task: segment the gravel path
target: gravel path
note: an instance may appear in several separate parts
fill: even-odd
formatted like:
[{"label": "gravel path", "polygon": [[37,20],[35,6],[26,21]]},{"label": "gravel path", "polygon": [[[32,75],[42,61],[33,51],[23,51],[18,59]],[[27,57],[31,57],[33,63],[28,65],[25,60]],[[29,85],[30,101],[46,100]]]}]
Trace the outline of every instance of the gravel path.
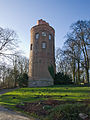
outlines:
[{"label": "gravel path", "polygon": [[[36,120],[33,118],[29,118],[25,116],[20,113],[18,113],[14,111],[12,111],[2,106],[0,106],[0,120]],[[0,90],[0,95],[4,94],[5,93],[16,89],[6,89],[1,91]]]},{"label": "gravel path", "polygon": [[8,109],[1,106],[0,107],[0,120],[35,120],[31,118],[28,118],[20,114],[13,111],[8,110]]}]

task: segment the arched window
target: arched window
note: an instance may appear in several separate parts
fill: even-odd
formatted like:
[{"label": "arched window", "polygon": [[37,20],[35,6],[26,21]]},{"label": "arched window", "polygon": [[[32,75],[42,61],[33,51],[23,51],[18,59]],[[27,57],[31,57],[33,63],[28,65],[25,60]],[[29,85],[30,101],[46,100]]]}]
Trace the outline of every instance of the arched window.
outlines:
[{"label": "arched window", "polygon": [[46,32],[42,32],[42,36],[46,36]]},{"label": "arched window", "polygon": [[36,32],[35,37],[36,40],[39,39],[39,33],[37,33]]},{"label": "arched window", "polygon": [[49,39],[50,41],[52,37],[49,33]]},{"label": "arched window", "polygon": [[42,42],[42,48],[45,49],[46,47],[46,42]]}]

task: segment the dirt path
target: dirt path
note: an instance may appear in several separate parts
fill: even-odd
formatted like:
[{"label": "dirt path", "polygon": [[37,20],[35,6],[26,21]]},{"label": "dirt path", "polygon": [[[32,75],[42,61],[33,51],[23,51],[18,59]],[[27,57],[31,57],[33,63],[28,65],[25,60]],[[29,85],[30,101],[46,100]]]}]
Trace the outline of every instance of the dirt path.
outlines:
[{"label": "dirt path", "polygon": [[[0,120],[36,120],[33,118],[29,118],[25,116],[20,113],[18,113],[14,111],[12,111],[2,106],[0,106]],[[2,95],[3,94],[14,90],[17,89],[17,88],[13,89],[5,89],[0,91],[0,95]]]},{"label": "dirt path", "polygon": [[0,120],[34,120],[34,119],[26,117],[27,116],[23,116],[23,115],[10,110],[8,110],[8,109],[1,106],[0,107]]}]

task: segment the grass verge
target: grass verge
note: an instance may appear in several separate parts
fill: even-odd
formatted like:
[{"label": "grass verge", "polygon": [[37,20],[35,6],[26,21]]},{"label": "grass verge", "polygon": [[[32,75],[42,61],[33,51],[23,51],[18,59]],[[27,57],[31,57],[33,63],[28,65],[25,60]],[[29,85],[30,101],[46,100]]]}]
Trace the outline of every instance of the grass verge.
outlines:
[{"label": "grass verge", "polygon": [[[65,101],[65,104],[62,104],[55,106],[52,108],[49,106],[50,107],[46,107],[48,110],[46,111],[49,111],[49,115],[43,117],[42,115],[38,117],[41,119],[44,120],[53,120],[53,119],[55,115],[57,119],[55,120],[58,120],[62,118],[62,120],[75,120],[77,116],[80,112],[82,112],[89,115],[90,117],[90,112],[89,114],[90,108],[90,87],[79,87],[71,86],[65,85],[67,86],[62,85],[64,86],[58,86],[46,87],[28,88],[23,88],[17,89],[13,91],[6,93],[0,96],[0,104],[3,105],[7,106],[15,110],[21,110],[17,108],[16,107],[17,104],[23,105],[26,101],[27,103],[43,101],[48,100],[54,100]],[[39,116],[35,113],[36,112],[29,114],[35,116],[33,117],[37,117]],[[84,111],[83,112],[81,108],[83,108]],[[72,115],[71,113],[70,111],[72,111]],[[49,109],[47,108],[51,108],[52,109]],[[71,103],[74,102],[74,104]],[[80,118],[76,119],[78,120]],[[66,119],[65,117],[66,115]],[[82,103],[79,103],[80,102]],[[75,112],[76,111],[78,112]],[[65,114],[66,113],[68,114]]]}]

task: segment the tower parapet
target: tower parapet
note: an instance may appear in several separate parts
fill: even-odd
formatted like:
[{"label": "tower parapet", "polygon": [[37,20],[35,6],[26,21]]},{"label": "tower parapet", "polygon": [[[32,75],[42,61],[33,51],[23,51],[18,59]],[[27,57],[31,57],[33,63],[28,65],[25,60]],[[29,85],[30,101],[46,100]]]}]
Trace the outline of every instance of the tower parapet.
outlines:
[{"label": "tower parapet", "polygon": [[37,25],[43,24],[48,25],[50,24],[45,21],[41,19],[37,21]]}]

